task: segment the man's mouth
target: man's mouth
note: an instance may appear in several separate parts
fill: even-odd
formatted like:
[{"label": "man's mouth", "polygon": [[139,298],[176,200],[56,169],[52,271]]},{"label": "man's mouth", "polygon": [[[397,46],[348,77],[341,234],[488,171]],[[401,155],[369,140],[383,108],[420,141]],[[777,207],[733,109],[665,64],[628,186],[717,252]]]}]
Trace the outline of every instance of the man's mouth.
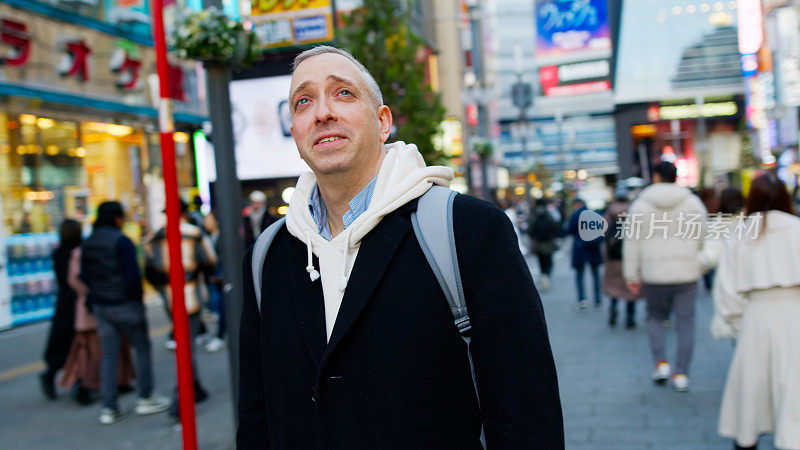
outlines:
[{"label": "man's mouth", "polygon": [[344,137],[338,136],[329,136],[323,138],[318,141],[317,141],[315,145],[324,144],[338,141],[344,139]]}]

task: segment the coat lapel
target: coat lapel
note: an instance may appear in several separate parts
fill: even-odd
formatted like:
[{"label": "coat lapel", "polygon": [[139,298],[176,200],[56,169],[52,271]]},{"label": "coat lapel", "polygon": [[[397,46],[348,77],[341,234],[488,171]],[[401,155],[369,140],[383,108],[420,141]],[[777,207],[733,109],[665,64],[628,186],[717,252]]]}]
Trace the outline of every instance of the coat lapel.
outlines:
[{"label": "coat lapel", "polygon": [[[326,345],[326,337],[324,311],[324,302],[321,284],[319,280],[312,282],[306,270],[296,270],[297,266],[303,268],[307,265],[305,245],[293,239],[292,256],[291,267],[289,271],[290,276],[291,296],[295,310],[296,318],[308,351],[316,366],[320,365]],[[319,268],[319,260],[314,256],[314,266]]]},{"label": "coat lapel", "polygon": [[350,275],[347,287],[334,326],[329,343],[325,351],[325,358],[329,355],[355,321],[371,297],[373,292],[382,278],[401,242],[411,228],[410,224],[398,215],[392,214],[383,219],[362,241],[357,257]]}]

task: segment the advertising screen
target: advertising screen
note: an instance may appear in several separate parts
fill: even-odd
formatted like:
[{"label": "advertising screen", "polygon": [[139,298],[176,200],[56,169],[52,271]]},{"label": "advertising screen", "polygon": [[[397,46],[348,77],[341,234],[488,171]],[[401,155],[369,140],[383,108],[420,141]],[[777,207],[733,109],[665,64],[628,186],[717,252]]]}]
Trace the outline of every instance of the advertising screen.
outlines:
[{"label": "advertising screen", "polygon": [[300,157],[290,131],[291,119],[288,102],[289,89],[291,76],[282,76],[232,81],[230,85],[230,92],[237,164],[237,173],[240,179],[256,179],[294,177],[310,169]]},{"label": "advertising screen", "polygon": [[611,50],[611,44],[607,0],[536,0],[535,18],[537,29],[537,43],[536,54],[537,58],[555,57],[577,52],[596,50]]}]

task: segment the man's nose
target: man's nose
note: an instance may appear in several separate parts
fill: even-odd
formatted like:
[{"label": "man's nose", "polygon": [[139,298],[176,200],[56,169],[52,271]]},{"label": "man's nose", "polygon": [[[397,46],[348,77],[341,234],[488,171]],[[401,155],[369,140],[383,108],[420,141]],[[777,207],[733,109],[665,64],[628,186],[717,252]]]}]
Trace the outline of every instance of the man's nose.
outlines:
[{"label": "man's nose", "polygon": [[320,123],[339,119],[328,99],[323,98],[317,103],[316,112],[316,123]]}]

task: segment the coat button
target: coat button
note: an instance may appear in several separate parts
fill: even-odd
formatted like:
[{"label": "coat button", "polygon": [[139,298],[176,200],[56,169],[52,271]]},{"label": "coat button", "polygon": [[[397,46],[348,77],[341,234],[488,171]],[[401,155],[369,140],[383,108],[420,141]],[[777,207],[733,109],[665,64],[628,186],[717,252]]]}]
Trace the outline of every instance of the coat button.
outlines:
[{"label": "coat button", "polygon": [[312,388],[311,397],[311,401],[314,403],[316,403],[317,399],[317,391],[316,387],[314,388]]}]

